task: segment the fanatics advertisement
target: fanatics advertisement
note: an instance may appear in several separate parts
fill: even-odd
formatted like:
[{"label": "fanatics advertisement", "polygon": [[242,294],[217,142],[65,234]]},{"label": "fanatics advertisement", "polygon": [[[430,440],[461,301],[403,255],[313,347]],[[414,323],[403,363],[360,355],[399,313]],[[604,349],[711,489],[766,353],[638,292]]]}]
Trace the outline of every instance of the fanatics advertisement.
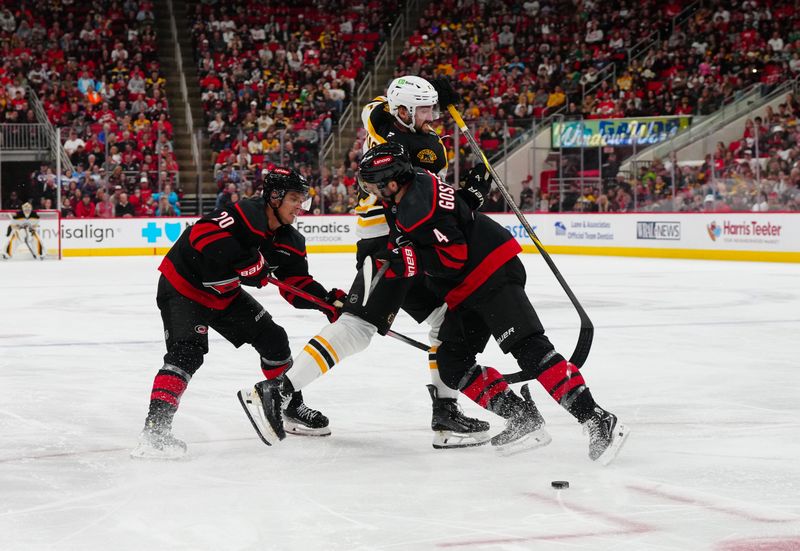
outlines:
[{"label": "fanatics advertisement", "polygon": [[[758,260],[800,262],[800,214],[794,213],[627,213],[623,214],[535,213],[526,215],[528,221],[547,250],[551,253],[743,260]],[[86,219],[65,219],[60,222],[63,256],[120,255],[164,255],[185,228],[193,224],[196,217],[178,218]],[[355,250],[357,217],[346,215],[300,217],[295,226],[305,236],[309,252],[346,252]],[[513,214],[490,215],[519,240],[526,252],[536,252],[522,225]],[[43,225],[42,238],[46,243],[55,239],[56,229]]]}]

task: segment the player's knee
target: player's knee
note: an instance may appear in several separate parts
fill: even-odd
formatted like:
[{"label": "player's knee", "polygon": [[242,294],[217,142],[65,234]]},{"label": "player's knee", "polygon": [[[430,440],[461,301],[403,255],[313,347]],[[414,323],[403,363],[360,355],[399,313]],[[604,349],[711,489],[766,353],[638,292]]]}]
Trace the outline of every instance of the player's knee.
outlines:
[{"label": "player's knee", "polygon": [[438,365],[439,376],[443,383],[454,390],[460,390],[461,382],[465,375],[475,363],[475,355],[463,347],[450,343],[444,342],[438,348],[436,354],[436,361]]},{"label": "player's knee", "polygon": [[291,358],[291,352],[287,334],[284,328],[270,320],[270,323],[266,323],[252,344],[262,358],[262,365],[264,361],[270,362],[287,363]]},{"label": "player's knee", "polygon": [[191,376],[199,369],[203,362],[205,350],[198,344],[190,342],[177,341],[171,345],[167,353],[164,357],[165,363],[173,365],[179,368]]},{"label": "player's knee", "polygon": [[516,358],[520,367],[526,374],[530,374],[535,378],[552,366],[564,359],[560,354],[555,351],[554,347],[547,337],[542,333],[536,333],[522,340],[513,347],[510,351],[512,355]]}]

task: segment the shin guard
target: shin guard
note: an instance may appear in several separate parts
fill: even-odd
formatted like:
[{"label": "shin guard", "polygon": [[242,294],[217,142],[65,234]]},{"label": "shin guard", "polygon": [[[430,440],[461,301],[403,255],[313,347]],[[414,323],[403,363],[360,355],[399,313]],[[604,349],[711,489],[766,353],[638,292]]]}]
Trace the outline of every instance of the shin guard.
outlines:
[{"label": "shin guard", "polygon": [[582,423],[591,416],[596,405],[578,367],[563,359],[548,368],[537,377],[538,381],[551,396],[557,402]]},{"label": "shin guard", "polygon": [[514,396],[502,375],[495,369],[491,367],[485,367],[475,364],[467,373],[462,380],[462,384],[459,385],[463,394],[485,409],[504,417],[508,416],[507,400],[508,396]]}]

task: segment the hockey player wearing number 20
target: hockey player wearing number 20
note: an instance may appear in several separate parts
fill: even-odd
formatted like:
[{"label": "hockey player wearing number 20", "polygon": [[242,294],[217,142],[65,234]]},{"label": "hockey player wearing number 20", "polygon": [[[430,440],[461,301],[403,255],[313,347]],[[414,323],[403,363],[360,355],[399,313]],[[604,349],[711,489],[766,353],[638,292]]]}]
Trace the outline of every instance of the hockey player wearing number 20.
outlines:
[{"label": "hockey player wearing number 20", "polygon": [[556,352],[524,290],[526,272],[518,256],[522,248],[506,229],[488,217],[469,208],[462,198],[432,173],[412,167],[405,149],[397,144],[382,144],[366,152],[360,164],[360,179],[390,207],[385,210],[395,241],[401,238],[410,242],[416,252],[428,286],[447,303],[447,312],[439,332],[438,356],[440,375],[445,383],[507,420],[506,429],[491,439],[501,453],[512,453],[548,444],[551,440],[544,427],[544,421],[524,385],[522,399],[513,393],[500,373],[492,368],[481,368],[476,362],[476,355],[482,352],[490,336],[494,337],[503,352],[512,354],[523,371],[535,378],[556,401],[582,424],[589,435],[589,457],[604,464],[613,460],[628,435],[628,429],[617,421],[616,416],[597,405],[579,369]]},{"label": "hockey player wearing number 20", "polygon": [[[308,186],[304,178],[291,169],[278,167],[266,176],[263,197],[240,201],[229,208],[215,210],[184,231],[161,263],[157,299],[163,322],[167,350],[163,365],[156,375],[151,392],[149,409],[138,445],[131,454],[134,458],[176,459],[185,455],[186,445],[172,435],[171,425],[182,395],[208,350],[208,329],[213,328],[238,348],[247,342],[259,353],[262,373],[268,379],[279,377],[291,364],[291,353],[286,332],[242,286],[264,287],[271,276],[301,288],[308,293],[336,306],[343,293],[335,289],[328,291],[309,275],[304,237],[291,225],[308,199]],[[330,434],[327,417],[303,404],[302,393],[291,395],[283,415],[286,430],[291,433],[322,436]],[[320,308],[311,302],[281,293],[296,308]],[[337,313],[328,315],[332,322]]]}]

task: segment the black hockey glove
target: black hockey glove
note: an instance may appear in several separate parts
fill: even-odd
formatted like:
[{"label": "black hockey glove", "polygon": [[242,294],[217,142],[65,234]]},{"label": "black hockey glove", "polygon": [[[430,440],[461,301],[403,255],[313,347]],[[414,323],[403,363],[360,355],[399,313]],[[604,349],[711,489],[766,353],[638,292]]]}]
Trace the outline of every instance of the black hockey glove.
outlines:
[{"label": "black hockey glove", "polygon": [[446,77],[440,77],[430,81],[431,84],[436,91],[438,95],[439,104],[442,109],[446,109],[448,105],[455,105],[461,102],[461,96],[455,91],[450,82]]},{"label": "black hockey glove", "polygon": [[383,276],[387,279],[394,279],[415,277],[418,272],[418,263],[416,253],[412,247],[407,246],[399,246],[393,249],[388,249],[375,255],[375,259],[380,270],[386,262],[390,265]]},{"label": "black hockey glove", "polygon": [[268,265],[262,254],[256,250],[248,258],[233,266],[238,275],[242,285],[252,286],[260,288],[268,284],[267,278],[271,276],[272,272],[275,268]]},{"label": "black hockey glove", "polygon": [[348,294],[340,289],[332,288],[327,293],[323,300],[328,304],[334,307],[334,309],[324,309],[323,311],[328,318],[330,323],[334,323],[339,317]]},{"label": "black hockey glove", "polygon": [[460,182],[460,188],[457,192],[472,210],[477,210],[482,206],[491,189],[492,181],[492,177],[484,163],[481,163],[472,168],[467,174],[464,181]]}]

